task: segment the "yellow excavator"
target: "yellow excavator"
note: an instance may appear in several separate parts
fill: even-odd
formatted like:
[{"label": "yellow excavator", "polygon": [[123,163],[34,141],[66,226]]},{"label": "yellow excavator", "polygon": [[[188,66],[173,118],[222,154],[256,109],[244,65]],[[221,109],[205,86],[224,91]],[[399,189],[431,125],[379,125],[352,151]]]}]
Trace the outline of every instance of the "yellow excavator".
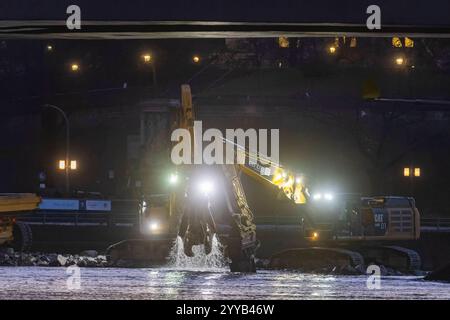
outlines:
[{"label": "yellow excavator", "polygon": [[[266,155],[251,153],[242,146],[223,138],[222,143],[238,150],[234,155],[233,164],[225,164],[209,166],[182,165],[178,166],[176,176],[183,175],[183,181],[188,181],[185,188],[181,188],[185,196],[174,194],[171,198],[172,203],[171,208],[182,208],[180,224],[178,234],[183,241],[185,254],[189,256],[193,256],[192,245],[204,245],[205,253],[210,253],[212,237],[216,233],[215,218],[219,210],[214,207],[214,201],[208,193],[215,183],[207,180],[214,176],[220,190],[220,194],[225,197],[226,207],[222,216],[228,217],[224,222],[229,225],[229,231],[225,241],[226,245],[226,253],[231,262],[230,267],[231,271],[250,272],[255,272],[255,254],[258,244],[253,214],[247,201],[246,195],[239,176],[243,173],[255,179],[259,182],[268,183],[277,187],[284,196],[297,204],[305,204],[309,195],[302,177],[281,167],[278,163],[272,162]],[[197,140],[193,129],[195,118],[190,85],[181,85],[181,105],[175,127],[186,129],[191,133],[193,150]],[[312,226],[312,222],[306,214],[303,218],[308,220],[309,230]],[[243,155],[244,161],[237,161],[238,155]],[[308,234],[314,234],[314,231],[308,230]],[[177,200],[183,204],[176,204]],[[209,171],[206,175],[204,171]]]},{"label": "yellow excavator", "polygon": [[35,194],[29,193],[10,193],[8,194],[0,194],[0,246],[5,245],[12,245],[16,250],[25,251],[31,246],[32,236],[31,229],[27,224],[17,221],[16,222],[16,217],[22,213],[28,213],[38,208],[41,198]]},{"label": "yellow excavator", "polygon": [[[310,194],[305,177],[289,170],[277,163],[272,162],[264,155],[252,153],[231,141],[223,139],[223,145],[230,144],[244,152],[246,162],[237,164],[207,165],[177,165],[170,179],[177,187],[173,189],[165,204],[156,204],[150,199],[143,201],[140,214],[143,233],[168,233],[175,228],[177,234],[182,240],[185,254],[191,257],[194,253],[191,247],[201,245],[207,255],[211,250],[212,240],[217,231],[217,219],[221,225],[227,225],[226,232],[221,232],[220,240],[224,245],[232,272],[256,272],[255,254],[259,244],[257,239],[253,213],[248,203],[244,189],[241,183],[240,175],[245,174],[260,182],[274,186],[282,197],[294,203],[298,209],[298,220],[302,230],[300,236],[312,244],[305,252],[301,250],[289,251],[285,256],[299,256],[300,260],[311,255],[312,250],[315,257],[345,257],[357,264],[363,264],[361,251],[373,261],[400,260],[404,268],[416,269],[420,268],[420,258],[415,251],[401,247],[390,245],[393,241],[418,239],[420,235],[420,215],[415,205],[414,199],[407,197],[365,197],[349,195]],[[191,134],[191,147],[195,148],[196,139],[194,129],[195,114],[189,85],[181,85],[181,106],[178,110],[174,127],[188,130]],[[136,251],[131,243],[126,241],[112,246],[108,249],[109,253],[118,257],[121,249]],[[318,222],[318,218],[326,215],[336,217],[331,223]],[[225,207],[216,204],[221,202],[219,198],[225,198]],[[261,162],[247,161],[251,158],[266,160]],[[161,231],[160,225],[165,225],[165,231]]]}]

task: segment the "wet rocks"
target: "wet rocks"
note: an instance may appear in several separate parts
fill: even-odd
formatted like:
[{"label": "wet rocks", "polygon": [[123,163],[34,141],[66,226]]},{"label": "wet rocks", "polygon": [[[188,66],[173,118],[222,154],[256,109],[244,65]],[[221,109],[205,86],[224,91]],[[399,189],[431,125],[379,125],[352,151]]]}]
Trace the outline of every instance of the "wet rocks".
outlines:
[{"label": "wet rocks", "polygon": [[91,257],[87,257],[84,261],[85,261],[87,267],[93,267],[97,266],[97,262],[95,258]]},{"label": "wet rocks", "polygon": [[109,266],[109,263],[106,256],[102,255],[100,255],[96,257],[96,261],[98,265],[102,267],[106,267]]},{"label": "wet rocks", "polygon": [[14,257],[14,255],[12,256],[3,253],[2,255],[0,252],[0,265],[7,266],[15,266],[16,264],[16,263],[13,257]]},{"label": "wet rocks", "polygon": [[48,261],[46,260],[48,259],[43,258],[45,259],[39,259],[36,264],[37,266],[41,266],[45,267],[50,265]]},{"label": "wet rocks", "polygon": [[67,262],[68,262],[68,258],[62,255],[58,255],[56,259],[60,266],[66,266]]},{"label": "wet rocks", "polygon": [[51,254],[47,255],[46,259],[44,260],[48,261],[49,266],[60,266],[60,264],[57,258],[58,258],[58,254]]},{"label": "wet rocks", "polygon": [[31,255],[25,254],[23,254],[20,259],[18,264],[21,266],[33,266],[37,265],[37,258]]},{"label": "wet rocks", "polygon": [[98,255],[96,251],[92,250],[85,251],[80,255],[49,253],[41,253],[37,252],[31,253],[26,253],[14,252],[14,250],[10,248],[1,248],[0,253],[0,266],[28,266],[51,267],[65,267],[73,265],[76,265],[80,267],[105,267],[110,266],[105,255]]},{"label": "wet rocks", "polygon": [[4,254],[11,256],[15,254],[13,253],[15,253],[13,248],[5,247],[1,248],[0,249],[0,255],[3,254]]}]

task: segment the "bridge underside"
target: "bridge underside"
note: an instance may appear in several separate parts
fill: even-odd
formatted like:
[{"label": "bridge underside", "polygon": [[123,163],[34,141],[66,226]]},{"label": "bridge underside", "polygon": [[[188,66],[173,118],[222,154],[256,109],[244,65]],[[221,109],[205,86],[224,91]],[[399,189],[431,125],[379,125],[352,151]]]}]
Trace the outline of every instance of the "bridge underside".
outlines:
[{"label": "bridge underside", "polygon": [[199,21],[187,22],[175,21],[159,22],[137,21],[118,21],[114,22],[96,21],[89,21],[83,22],[82,31],[69,31],[61,21],[1,21],[0,26],[0,38],[7,39],[84,39],[88,40],[129,39],[209,38],[255,38],[284,36],[289,37],[331,37],[340,36],[377,37],[403,36],[429,38],[450,38],[450,27],[393,26],[384,26],[380,31],[369,31],[365,25],[327,23],[323,24],[301,23],[288,24],[276,23],[243,23],[205,22]]},{"label": "bridge underside", "polygon": [[108,0],[80,0],[76,3],[81,9],[81,30],[68,30],[65,25],[67,7],[73,4],[73,1],[63,0],[30,1],[26,0],[4,0],[0,5],[0,38],[50,38],[73,39],[130,39],[153,38],[211,38],[292,36],[299,37],[350,35],[373,37],[399,35],[406,35],[414,37],[450,37],[450,22],[448,15],[450,4],[447,0],[435,0],[431,2],[419,0],[402,1],[378,0],[376,4],[381,8],[381,30],[370,30],[366,28],[367,8],[375,3],[368,0],[357,1],[345,0],[317,0],[313,2],[284,0],[236,1],[219,0],[215,1],[203,0],[192,1],[176,0],[155,1],[151,0],[115,1],[113,6]]}]

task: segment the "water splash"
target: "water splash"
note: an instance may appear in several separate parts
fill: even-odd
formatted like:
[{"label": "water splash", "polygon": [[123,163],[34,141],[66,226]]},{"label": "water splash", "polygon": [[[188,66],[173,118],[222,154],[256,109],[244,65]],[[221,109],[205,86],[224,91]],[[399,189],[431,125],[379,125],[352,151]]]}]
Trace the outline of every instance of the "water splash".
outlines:
[{"label": "water splash", "polygon": [[194,254],[194,257],[189,257],[184,254],[184,247],[182,239],[178,235],[170,252],[169,257],[168,267],[180,269],[222,269],[227,267],[227,260],[223,254],[223,248],[219,240],[215,234],[212,240],[212,249],[210,254],[206,255],[204,251],[203,245],[193,246],[192,250]]}]

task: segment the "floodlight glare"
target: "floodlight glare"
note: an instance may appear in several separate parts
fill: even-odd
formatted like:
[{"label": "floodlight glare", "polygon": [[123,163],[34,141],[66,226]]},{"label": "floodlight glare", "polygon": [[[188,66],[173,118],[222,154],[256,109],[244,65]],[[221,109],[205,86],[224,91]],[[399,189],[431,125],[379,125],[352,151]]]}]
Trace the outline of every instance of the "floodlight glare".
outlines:
[{"label": "floodlight glare", "polygon": [[314,200],[321,200],[322,198],[322,194],[320,193],[316,193],[318,194],[314,194],[313,197]]},{"label": "floodlight glare", "polygon": [[206,196],[210,195],[214,190],[214,186],[212,182],[207,180],[200,182],[198,186],[201,193]]},{"label": "floodlight glare", "polygon": [[159,223],[155,221],[153,221],[149,223],[149,227],[150,231],[154,232],[158,230],[160,227]]},{"label": "floodlight glare", "polygon": [[169,178],[169,182],[171,185],[175,185],[178,181],[178,175],[176,174],[171,174]]},{"label": "floodlight glare", "polygon": [[330,201],[334,199],[334,195],[330,193],[326,193],[324,196],[325,200]]}]

